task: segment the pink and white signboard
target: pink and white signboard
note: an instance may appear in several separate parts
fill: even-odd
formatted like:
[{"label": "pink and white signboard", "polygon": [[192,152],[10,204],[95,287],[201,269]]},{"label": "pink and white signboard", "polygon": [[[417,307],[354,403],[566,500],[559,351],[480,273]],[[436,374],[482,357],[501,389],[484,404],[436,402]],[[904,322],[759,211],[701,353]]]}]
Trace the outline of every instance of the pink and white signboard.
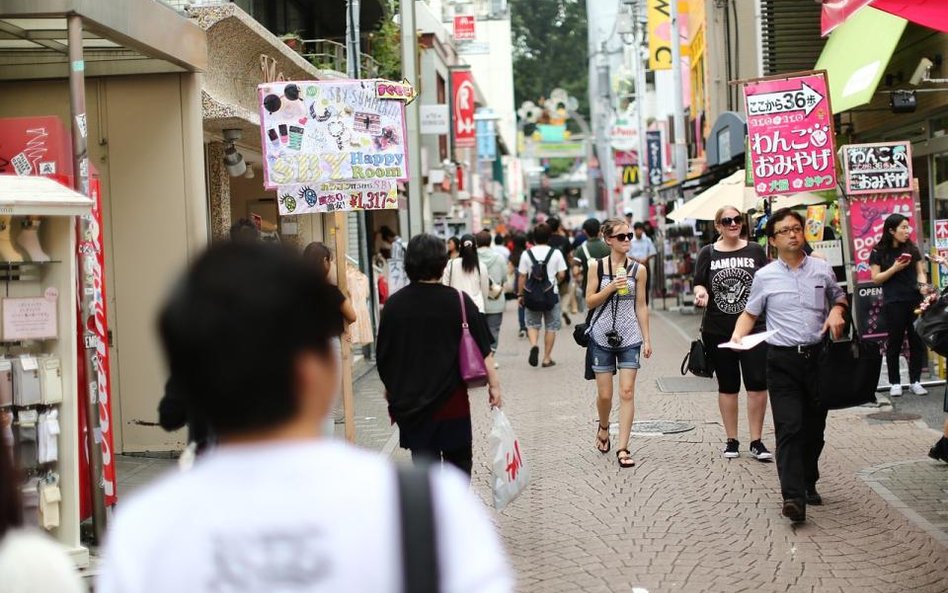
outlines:
[{"label": "pink and white signboard", "polygon": [[261,132],[264,162],[264,188],[271,189],[286,185],[314,186],[319,183],[348,181],[369,182],[406,180],[408,175],[408,158],[404,100],[392,100],[380,96],[383,92],[374,80],[335,80],[329,81],[273,82],[259,85]]},{"label": "pink and white signboard", "polygon": [[749,145],[755,191],[761,196],[780,195],[835,189],[837,183],[834,155],[833,119],[825,73],[815,72],[807,75],[753,81],[744,85]]},{"label": "pink and white signboard", "polygon": [[871,272],[869,264],[869,255],[881,237],[884,221],[890,214],[897,213],[907,217],[911,225],[911,240],[917,244],[917,233],[918,221],[914,220],[915,206],[915,199],[912,193],[902,193],[900,194],[879,194],[869,197],[853,198],[850,202],[849,221],[854,248],[853,255],[857,284],[871,282]]}]

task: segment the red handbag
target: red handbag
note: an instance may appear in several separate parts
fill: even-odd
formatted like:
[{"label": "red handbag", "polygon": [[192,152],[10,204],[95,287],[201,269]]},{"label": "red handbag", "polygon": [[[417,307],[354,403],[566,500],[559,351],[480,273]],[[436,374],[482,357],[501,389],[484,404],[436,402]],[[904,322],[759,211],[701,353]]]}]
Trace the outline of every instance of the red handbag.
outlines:
[{"label": "red handbag", "polygon": [[470,332],[467,318],[465,301],[463,293],[458,290],[461,307],[462,320],[461,329],[461,337],[459,345],[459,364],[461,377],[468,387],[481,387],[487,383],[487,370],[484,358],[477,343]]}]

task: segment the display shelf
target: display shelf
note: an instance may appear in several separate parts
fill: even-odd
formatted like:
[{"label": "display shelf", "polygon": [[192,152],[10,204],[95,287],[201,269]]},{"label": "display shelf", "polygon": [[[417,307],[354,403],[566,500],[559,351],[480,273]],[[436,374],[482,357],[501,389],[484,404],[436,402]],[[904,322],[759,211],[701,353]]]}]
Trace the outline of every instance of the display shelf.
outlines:
[{"label": "display shelf", "polygon": [[41,262],[16,262],[0,261],[0,281],[4,281],[21,282],[26,281],[41,280],[44,273],[47,267],[52,264],[61,264],[62,260],[50,260]]}]

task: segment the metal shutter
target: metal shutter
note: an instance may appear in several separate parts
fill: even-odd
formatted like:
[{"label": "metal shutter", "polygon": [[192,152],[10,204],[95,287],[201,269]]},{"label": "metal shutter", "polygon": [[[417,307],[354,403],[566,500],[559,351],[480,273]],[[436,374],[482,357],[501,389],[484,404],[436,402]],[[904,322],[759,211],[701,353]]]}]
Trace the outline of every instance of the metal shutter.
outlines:
[{"label": "metal shutter", "polygon": [[825,40],[820,37],[821,23],[821,4],[812,0],[761,0],[762,18],[762,37],[764,70],[766,75],[778,74],[813,69],[825,45]]}]

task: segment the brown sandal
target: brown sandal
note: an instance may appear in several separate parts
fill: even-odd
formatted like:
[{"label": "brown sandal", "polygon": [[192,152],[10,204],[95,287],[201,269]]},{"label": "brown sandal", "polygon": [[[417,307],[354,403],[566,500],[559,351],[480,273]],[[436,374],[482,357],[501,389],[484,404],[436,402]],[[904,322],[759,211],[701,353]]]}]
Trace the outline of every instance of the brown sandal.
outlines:
[{"label": "brown sandal", "polygon": [[[602,454],[607,454],[611,449],[611,443],[609,435],[609,426],[604,427],[599,423],[599,429],[597,432],[597,450]],[[599,432],[606,431],[606,438],[599,438]]]},{"label": "brown sandal", "polygon": [[[632,459],[630,451],[627,449],[620,449],[616,451],[619,468],[630,468],[635,466],[635,461]],[[623,457],[620,456],[623,452],[627,455]]]}]

